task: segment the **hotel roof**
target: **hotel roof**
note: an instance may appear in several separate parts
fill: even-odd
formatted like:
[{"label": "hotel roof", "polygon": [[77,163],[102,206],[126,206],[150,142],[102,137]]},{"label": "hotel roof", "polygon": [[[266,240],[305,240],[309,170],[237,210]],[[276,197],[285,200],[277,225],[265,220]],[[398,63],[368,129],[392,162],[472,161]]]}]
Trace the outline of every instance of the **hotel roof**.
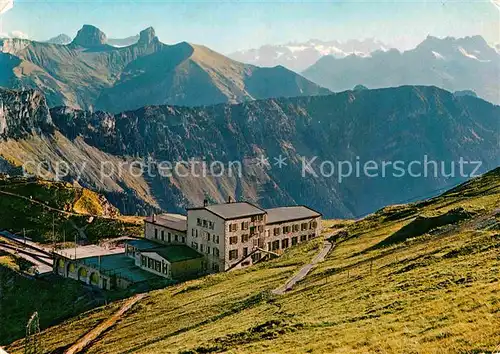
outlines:
[{"label": "hotel roof", "polygon": [[151,223],[157,225],[175,230],[184,232],[187,231],[187,216],[178,214],[173,214],[167,213],[169,214],[163,214],[155,215],[153,220],[153,216],[148,216],[150,217],[145,218],[145,222]]},{"label": "hotel roof", "polygon": [[230,203],[209,205],[205,207],[193,208],[188,210],[198,210],[205,209],[218,216],[226,220],[237,219],[256,215],[260,215],[265,214],[265,210],[262,209],[248,202],[232,202]]},{"label": "hotel roof", "polygon": [[183,245],[171,245],[163,247],[152,249],[145,251],[141,252],[141,254],[155,253],[172,263],[186,260],[191,259],[196,259],[204,256],[199,253],[190,247]]},{"label": "hotel roof", "polygon": [[320,213],[307,207],[303,206],[291,206],[287,207],[282,207],[267,209],[266,210],[268,216],[267,220],[267,224],[272,224],[299,220],[313,218],[321,216]]}]

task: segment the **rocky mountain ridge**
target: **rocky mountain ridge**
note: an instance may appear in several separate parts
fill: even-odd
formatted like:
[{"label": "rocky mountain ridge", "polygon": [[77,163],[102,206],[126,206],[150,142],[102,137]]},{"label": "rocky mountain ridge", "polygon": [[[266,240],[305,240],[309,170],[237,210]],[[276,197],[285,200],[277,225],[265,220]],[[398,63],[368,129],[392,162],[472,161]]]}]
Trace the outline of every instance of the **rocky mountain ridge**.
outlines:
[{"label": "rocky mountain ridge", "polygon": [[[54,177],[53,167],[57,161],[65,161],[69,167],[68,181],[76,179],[84,186],[102,192],[123,212],[131,214],[158,208],[181,212],[187,207],[199,205],[206,199],[222,202],[229,196],[254,202],[266,207],[295,204],[305,204],[323,212],[326,217],[352,217],[366,214],[384,205],[403,202],[413,198],[430,196],[465,179],[456,172],[453,177],[440,173],[419,178],[411,177],[352,175],[339,181],[339,171],[321,170],[321,166],[347,161],[353,165],[371,160],[380,165],[384,161],[422,161],[426,159],[446,162],[445,173],[450,174],[450,163],[458,163],[459,159],[483,162],[476,174],[500,165],[497,152],[499,107],[472,96],[459,97],[434,87],[405,86],[391,89],[348,91],[335,95],[261,100],[234,105],[217,105],[205,107],[150,106],[117,114],[83,111],[65,107],[50,109],[51,126],[39,125],[49,119],[34,119],[31,133],[20,138],[7,133],[0,142],[0,156],[14,165],[20,165],[27,161],[49,162],[49,166],[41,170]],[[241,162],[241,173],[200,176],[184,164],[177,173],[163,175],[158,172],[161,162],[184,162],[194,160],[208,162],[219,161],[225,166],[234,161]],[[309,161],[314,174],[304,168],[303,158]],[[102,161],[112,173],[102,176]],[[276,163],[277,158],[284,158],[285,164],[279,168]],[[269,158],[266,165],[257,163],[262,156]],[[28,106],[36,106],[35,102],[28,102]],[[144,170],[149,167],[153,173]]]},{"label": "rocky mountain ridge", "polygon": [[136,109],[146,105],[169,104],[188,106],[207,105],[221,103],[236,103],[251,100],[283,96],[287,97],[326,94],[330,92],[284,67],[261,68],[236,62],[203,46],[183,42],[172,45],[162,44],[151,27],[140,32],[137,42],[131,45],[118,48],[110,45],[106,35],[94,26],[84,25],[70,44],[62,45],[17,39],[0,40],[0,85],[7,88],[24,89],[39,89],[45,93],[49,107],[67,106],[89,110],[103,110],[115,112]]}]

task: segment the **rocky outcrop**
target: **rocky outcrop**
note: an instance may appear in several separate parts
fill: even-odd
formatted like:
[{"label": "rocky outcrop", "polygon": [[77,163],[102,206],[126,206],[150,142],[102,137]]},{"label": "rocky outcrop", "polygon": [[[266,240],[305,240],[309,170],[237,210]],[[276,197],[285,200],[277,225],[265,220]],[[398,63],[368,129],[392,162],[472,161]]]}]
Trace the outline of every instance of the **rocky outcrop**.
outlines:
[{"label": "rocky outcrop", "polygon": [[139,44],[144,45],[148,45],[154,41],[158,41],[158,39],[156,36],[155,31],[153,27],[150,27],[140,32],[138,43]]},{"label": "rocky outcrop", "polygon": [[96,27],[91,25],[85,25],[78,31],[77,35],[72,42],[72,44],[88,48],[97,47],[101,46],[106,44],[107,38],[105,34],[100,30]]},{"label": "rocky outcrop", "polygon": [[25,91],[0,90],[0,139],[15,138],[19,138],[28,134],[39,133],[44,130],[50,130],[52,127],[52,119],[44,95],[38,91],[31,90]]}]

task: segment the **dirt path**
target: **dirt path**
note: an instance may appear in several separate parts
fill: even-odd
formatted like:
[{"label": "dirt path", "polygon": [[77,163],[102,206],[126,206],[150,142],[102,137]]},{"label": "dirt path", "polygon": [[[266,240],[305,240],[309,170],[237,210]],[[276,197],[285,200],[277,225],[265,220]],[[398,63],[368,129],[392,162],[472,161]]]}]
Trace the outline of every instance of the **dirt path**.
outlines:
[{"label": "dirt path", "polygon": [[297,273],[291,278],[283,285],[279,287],[272,291],[273,294],[279,295],[283,295],[287,291],[291,290],[295,284],[305,278],[307,275],[316,265],[324,260],[326,256],[334,247],[332,243],[328,241],[324,241],[323,247],[320,252],[316,255],[310,263],[301,268],[299,272]]},{"label": "dirt path", "polygon": [[64,352],[64,354],[75,354],[81,352],[101,335],[105,331],[114,325],[117,321],[121,319],[123,315],[135,305],[135,304],[146,296],[146,294],[138,294],[126,301],[123,305],[117,312],[97,326],[90,331]]}]

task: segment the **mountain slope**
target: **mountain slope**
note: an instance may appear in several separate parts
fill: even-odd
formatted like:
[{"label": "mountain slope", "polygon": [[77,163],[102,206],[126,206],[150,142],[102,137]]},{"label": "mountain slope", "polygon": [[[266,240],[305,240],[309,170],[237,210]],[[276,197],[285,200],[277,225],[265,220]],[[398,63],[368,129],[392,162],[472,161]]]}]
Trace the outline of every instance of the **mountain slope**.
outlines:
[{"label": "mountain slope", "polygon": [[328,90],[321,88],[295,73],[283,68],[264,69],[236,62],[206,48],[186,43],[167,45],[160,42],[152,28],[145,29],[134,44],[119,49],[108,44],[107,36],[94,26],[84,25],[70,44],[62,45],[15,39],[8,39],[1,42],[0,62],[11,63],[0,74],[0,85],[13,88],[39,88],[47,95],[49,106],[69,106],[79,108],[117,112],[154,104],[175,104],[189,106],[244,101],[270,97],[327,94]]},{"label": "mountain slope", "polygon": [[[431,196],[462,181],[475,170],[476,164],[468,164],[462,172],[458,167],[459,160],[483,162],[476,173],[498,166],[498,119],[500,108],[470,96],[459,97],[434,87],[408,87],[347,92],[334,95],[285,99],[260,100],[237,105],[220,105],[192,108],[165,106],[152,106],[115,115],[103,112],[91,113],[62,107],[53,109],[45,120],[33,120],[33,129],[22,132],[14,131],[0,142],[0,154],[10,165],[19,166],[28,161],[41,165],[41,171],[53,177],[55,172],[41,163],[48,160],[53,167],[57,161],[65,161],[69,167],[68,180],[78,179],[81,185],[104,192],[113,203],[128,214],[147,211],[149,206],[174,211],[201,204],[206,198],[223,203],[230,196],[255,202],[265,207],[293,204],[306,204],[330,217],[350,217],[364,215],[384,205],[403,202],[411,198]],[[384,176],[383,161],[402,161],[406,172],[401,175],[389,165]],[[338,162],[351,163],[353,173],[341,179]],[[364,164],[378,164],[377,177],[371,171],[363,173]],[[224,171],[209,169],[214,160],[223,163]],[[16,111],[11,109],[4,116],[9,120],[18,120]],[[52,125],[41,129],[36,122],[51,120]],[[412,168],[420,177],[408,169],[413,160],[421,165]],[[264,155],[270,163],[262,165],[257,162]],[[426,160],[431,164],[427,169],[427,177],[423,176]],[[171,163],[165,172],[161,169],[162,163]],[[355,173],[356,163],[360,164],[361,173]],[[279,156],[286,162],[278,167]]]},{"label": "mountain slope", "polygon": [[[142,231],[141,223],[137,219],[122,217],[117,209],[103,196],[87,189],[67,183],[21,178],[5,178],[0,175],[0,231],[5,230],[15,234],[23,233],[35,241],[44,243],[63,242],[64,233],[69,239],[75,232],[77,227],[84,227],[87,240],[79,241],[96,242],[103,238],[136,235],[140,235]],[[53,221],[56,226],[53,230]],[[54,239],[54,230],[56,239]]]},{"label": "mountain slope", "polygon": [[[500,223],[500,168],[438,197],[418,203],[386,207],[362,220],[347,225],[332,252],[301,282],[282,296],[273,295],[271,291],[281,285],[303,265],[309,262],[319,250],[322,240],[318,239],[288,249],[282,257],[247,269],[210,276],[150,293],[114,327],[87,348],[86,353],[117,353],[121,352],[148,353],[215,353],[226,352],[249,353],[359,353],[376,352],[455,353],[494,352],[498,344],[499,325],[498,280],[500,238],[498,234]],[[119,304],[111,305],[44,331],[41,338],[47,351],[56,352],[74,342],[109,315]],[[453,222],[390,247],[370,249],[418,218],[446,214],[461,208],[468,211],[471,217],[461,222]],[[326,237],[343,225],[326,223]],[[22,352],[22,341],[7,348],[14,353]]]},{"label": "mountain slope", "polygon": [[335,91],[349,90],[359,83],[371,88],[391,87],[403,85],[434,85],[450,91],[473,90],[481,97],[496,104],[500,103],[500,94],[498,82],[500,78],[500,55],[479,36],[460,38],[449,37],[442,39],[430,36],[414,49],[401,53],[394,49],[386,52],[377,51],[367,57],[351,56],[339,59],[332,56],[325,56],[303,72],[304,76],[321,85]]}]

